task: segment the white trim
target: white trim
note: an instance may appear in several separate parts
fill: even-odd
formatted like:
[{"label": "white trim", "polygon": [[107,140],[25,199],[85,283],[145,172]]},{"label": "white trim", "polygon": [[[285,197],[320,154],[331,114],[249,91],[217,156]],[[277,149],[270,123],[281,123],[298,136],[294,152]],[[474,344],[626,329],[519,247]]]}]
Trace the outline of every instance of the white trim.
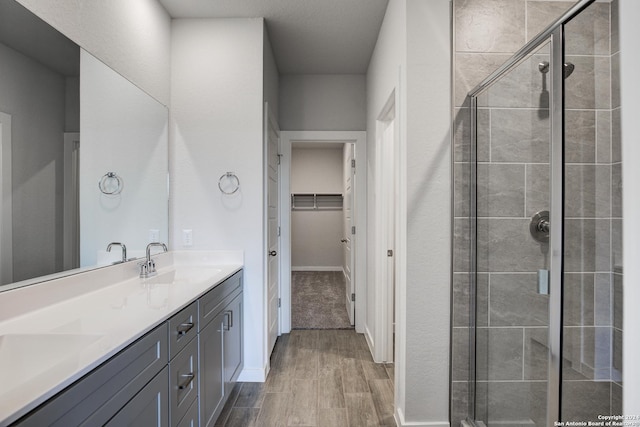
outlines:
[{"label": "white trim", "polygon": [[244,368],[240,374],[237,381],[240,382],[265,382],[268,374],[269,370],[268,366],[266,366],[262,369],[258,368]]},{"label": "white trim", "polygon": [[311,272],[315,271],[322,272],[343,272],[343,267],[341,266],[294,266],[296,267],[291,267],[291,271],[298,271],[302,272],[306,271]]},{"label": "white trim", "polygon": [[450,421],[434,422],[429,422],[409,421],[409,422],[404,419],[404,415],[401,408],[396,407],[396,410],[394,414],[394,418],[396,423],[399,427],[410,427],[408,426],[415,427],[450,427]]},{"label": "white trim", "polygon": [[[355,242],[356,259],[355,278],[356,295],[362,295],[361,299],[356,296],[356,313],[355,328],[358,333],[364,332],[366,316],[367,250],[367,216],[366,212],[367,200],[367,177],[366,132],[362,131],[281,131],[281,195],[290,194],[291,148],[292,142],[337,143],[343,143],[350,142],[355,144],[356,158],[356,184],[355,195],[358,208],[355,218],[358,237]],[[282,333],[288,333],[291,329],[291,282],[290,278],[291,264],[291,209],[289,197],[281,197],[280,203],[281,227],[281,304]]]},{"label": "white trim", "polygon": [[2,133],[0,136],[0,197],[1,197],[0,210],[0,285],[5,284],[13,283],[12,227],[12,147],[11,115],[0,112],[0,129]]}]

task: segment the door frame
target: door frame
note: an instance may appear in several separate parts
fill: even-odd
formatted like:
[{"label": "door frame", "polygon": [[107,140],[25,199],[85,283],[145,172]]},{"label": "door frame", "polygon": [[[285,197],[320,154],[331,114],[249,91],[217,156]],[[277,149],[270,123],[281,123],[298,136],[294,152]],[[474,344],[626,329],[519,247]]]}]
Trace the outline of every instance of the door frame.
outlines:
[{"label": "door frame", "polygon": [[[355,291],[356,295],[355,304],[355,329],[359,334],[364,332],[366,315],[367,245],[367,190],[366,186],[367,178],[367,161],[366,132],[362,131],[281,131],[280,135],[281,143],[281,158],[280,195],[287,195],[291,194],[291,147],[294,142],[306,142],[334,144],[339,143],[355,143],[356,171],[356,187],[354,193],[356,209],[354,220],[356,228],[355,251]],[[280,200],[281,248],[282,256],[280,260],[281,276],[280,284],[281,306],[280,314],[281,318],[280,333],[289,333],[291,328],[291,198],[282,196]]]},{"label": "door frame", "polygon": [[12,140],[11,115],[0,112],[0,130],[2,133],[0,136],[0,196],[2,199],[0,205],[0,264],[1,262],[0,271],[1,277],[0,284],[13,283],[12,231]]}]

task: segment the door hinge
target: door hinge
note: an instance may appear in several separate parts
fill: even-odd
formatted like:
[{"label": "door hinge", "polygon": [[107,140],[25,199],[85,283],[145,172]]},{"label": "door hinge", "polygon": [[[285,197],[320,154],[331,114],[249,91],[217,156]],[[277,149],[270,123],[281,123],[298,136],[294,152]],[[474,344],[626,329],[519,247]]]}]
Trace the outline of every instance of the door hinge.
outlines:
[{"label": "door hinge", "polygon": [[281,228],[279,225],[277,228],[277,236],[281,236]]},{"label": "door hinge", "polygon": [[278,308],[281,308],[281,298],[278,298]]},{"label": "door hinge", "polygon": [[351,161],[351,167],[354,168],[356,167],[356,161],[357,160],[353,159]]},{"label": "door hinge", "polygon": [[393,250],[389,249],[388,251],[387,249],[387,255],[388,257],[392,257],[393,255]]},{"label": "door hinge", "polygon": [[351,228],[351,234],[354,235],[356,234],[356,228],[357,227],[353,226]]},{"label": "door hinge", "polygon": [[280,165],[281,163],[281,159],[283,155],[278,153],[277,156],[277,165]]},{"label": "door hinge", "polygon": [[351,301],[354,302],[355,302],[355,293],[352,293],[351,296]]}]

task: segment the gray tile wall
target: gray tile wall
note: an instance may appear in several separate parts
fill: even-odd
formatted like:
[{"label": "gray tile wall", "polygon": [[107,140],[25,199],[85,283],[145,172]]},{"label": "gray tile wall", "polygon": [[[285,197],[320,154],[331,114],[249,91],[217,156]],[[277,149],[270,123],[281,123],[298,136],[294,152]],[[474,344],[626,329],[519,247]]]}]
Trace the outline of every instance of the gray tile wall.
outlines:
[{"label": "gray tile wall", "polygon": [[[488,422],[507,421],[516,425],[545,425],[545,405],[531,403],[546,400],[548,299],[537,293],[537,269],[547,268],[546,248],[531,239],[528,229],[529,217],[539,210],[548,209],[549,136],[548,103],[549,81],[537,69],[538,62],[548,59],[548,48],[542,48],[479,98],[485,107],[478,110],[478,218],[477,373],[477,418]],[[617,14],[618,0],[594,4],[567,26],[566,50],[575,70],[566,81],[566,152],[565,349],[564,372],[568,393],[563,397],[564,417],[583,419],[593,413],[621,413],[622,283],[620,113],[618,66]],[[454,253],[452,383],[452,427],[470,413],[469,398],[469,240],[470,112],[464,95],[511,56],[519,48],[575,3],[519,0],[454,0]]]}]

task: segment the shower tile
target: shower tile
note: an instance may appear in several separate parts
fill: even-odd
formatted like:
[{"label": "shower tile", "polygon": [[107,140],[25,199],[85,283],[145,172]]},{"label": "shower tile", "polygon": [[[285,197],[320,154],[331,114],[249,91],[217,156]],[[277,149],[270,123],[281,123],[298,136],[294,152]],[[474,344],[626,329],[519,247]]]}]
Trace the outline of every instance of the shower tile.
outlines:
[{"label": "shower tile", "polygon": [[610,219],[566,219],[564,233],[565,237],[564,242],[564,249],[565,259],[564,266],[566,272],[583,272],[606,271],[610,270]]},{"label": "shower tile", "polygon": [[610,57],[578,56],[567,56],[566,61],[575,64],[574,72],[569,77],[565,79],[565,86],[566,92],[565,105],[567,109],[611,109],[610,61]]},{"label": "shower tile", "polygon": [[469,254],[470,237],[469,224],[469,219],[463,218],[456,218],[454,221],[453,250],[453,258],[454,272],[466,272],[470,271],[469,261],[470,263]]},{"label": "shower tile", "polygon": [[612,382],[611,385],[611,406],[609,414],[623,414],[623,409],[622,405],[623,401],[623,390],[621,386],[617,384]]},{"label": "shower tile", "polygon": [[478,328],[476,339],[476,378],[479,379],[492,381],[503,380],[522,380],[523,370],[523,328]]},{"label": "shower tile", "polygon": [[[455,273],[453,276],[453,317],[454,327],[468,327],[470,322],[469,315],[469,306],[470,302],[469,289],[469,273]],[[476,311],[476,322],[477,326],[487,326],[488,310],[488,274],[478,273],[477,278]]]},{"label": "shower tile", "polygon": [[527,1],[527,41],[532,39],[561,16],[565,12],[575,3],[570,1],[558,2]]},{"label": "shower tile", "polygon": [[612,171],[611,186],[612,206],[612,210],[611,215],[615,218],[622,218],[622,208],[623,210],[622,201],[622,165],[619,163],[611,165]]},{"label": "shower tile", "polygon": [[471,163],[454,163],[454,217],[465,217],[469,216],[470,208],[470,171]]},{"label": "shower tile", "polygon": [[538,118],[536,111],[526,110],[514,110],[493,110],[491,121],[491,161],[496,162],[522,162],[545,163],[549,161],[549,118]]},{"label": "shower tile", "polygon": [[563,421],[580,421],[582,422],[591,421],[599,422],[598,415],[609,414],[610,406],[610,382],[576,381],[563,381],[562,390],[562,414],[561,416]]},{"label": "shower tile", "polygon": [[610,13],[611,15],[611,54],[619,52],[620,48],[619,41],[619,0],[612,0]]},{"label": "shower tile", "polygon": [[469,155],[471,137],[470,132],[471,121],[469,108],[456,108],[454,114],[455,114],[453,127],[454,137],[454,162],[468,162],[470,159]]},{"label": "shower tile", "polygon": [[597,131],[596,136],[596,163],[611,163],[611,111],[607,110],[598,110],[596,113],[596,127]]},{"label": "shower tile", "polygon": [[612,348],[611,349],[612,331],[611,327],[565,327],[563,330],[563,344],[564,370],[563,374],[566,379],[577,379],[610,380],[611,376]]},{"label": "shower tile", "polygon": [[452,381],[469,381],[469,328],[453,328],[452,333]]},{"label": "shower tile", "polygon": [[613,351],[612,366],[613,370],[614,380],[622,384],[621,376],[623,371],[623,332],[618,329],[613,329]]},{"label": "shower tile", "polygon": [[612,264],[614,267],[622,264],[622,241],[623,237],[622,228],[623,226],[622,219],[612,219],[611,237],[612,251]]},{"label": "shower tile", "polygon": [[566,326],[577,326],[594,325],[594,273],[566,273],[564,277],[563,296],[563,324]]},{"label": "shower tile", "polygon": [[530,217],[542,210],[549,210],[550,203],[549,188],[549,180],[550,172],[549,165],[544,163],[540,164],[526,164],[526,203],[525,216]]},{"label": "shower tile", "polygon": [[453,381],[451,391],[451,425],[456,426],[461,425],[461,421],[471,416],[469,409],[469,387],[467,382]]},{"label": "shower tile", "polygon": [[525,187],[525,166],[521,164],[478,164],[477,169],[477,217],[522,217],[524,211]]},{"label": "shower tile", "polygon": [[515,426],[529,426],[531,425],[542,426],[546,425],[546,417],[547,385],[546,381],[502,382],[489,383],[486,385],[487,391],[487,401],[488,425]]},{"label": "shower tile", "polygon": [[608,55],[610,51],[609,5],[608,3],[594,3],[568,23],[565,28],[565,49],[568,54],[573,55]]},{"label": "shower tile", "polygon": [[597,326],[612,326],[612,273],[595,273],[594,296],[594,324]]},{"label": "shower tile", "polygon": [[612,144],[611,151],[611,162],[613,163],[622,162],[621,151],[621,108],[612,109],[611,139],[612,137],[611,144]]},{"label": "shower tile", "polygon": [[510,54],[486,54],[464,53],[455,53],[455,80],[454,78],[455,89],[454,105],[459,107],[464,104],[467,93],[510,58]]},{"label": "shower tile", "polygon": [[616,108],[621,106],[621,102],[620,98],[621,94],[620,83],[620,53],[617,53],[611,56],[611,96],[612,108]]},{"label": "shower tile", "polygon": [[546,380],[548,377],[548,357],[549,353],[548,340],[548,328],[529,328],[525,329],[524,356],[524,380]]},{"label": "shower tile", "polygon": [[565,216],[569,218],[593,217],[602,218],[611,216],[611,166],[607,165],[585,165],[567,164],[565,167]]},{"label": "shower tile", "polygon": [[525,0],[461,0],[455,2],[456,42],[456,51],[473,52],[503,52],[512,53],[518,50],[525,42]]},{"label": "shower tile", "polygon": [[532,238],[529,232],[529,219],[478,219],[478,244],[477,265],[478,271],[485,272],[532,272],[544,267],[546,258],[546,245],[541,245]]},{"label": "shower tile", "polygon": [[613,279],[613,324],[614,328],[621,330],[623,329],[623,275],[614,272]]},{"label": "shower tile", "polygon": [[490,327],[501,326],[543,326],[548,324],[548,308],[549,296],[538,294],[537,289],[537,272],[527,274],[490,274],[489,304],[489,323]]},{"label": "shower tile", "polygon": [[594,163],[596,159],[595,153],[596,151],[596,112],[592,110],[565,110],[565,161],[568,163]]},{"label": "shower tile", "polygon": [[542,118],[548,118],[549,98],[549,75],[541,73],[537,67],[540,62],[549,60],[549,55],[544,55],[536,54],[525,60],[494,83],[488,91],[488,102],[491,107],[512,108],[529,108],[536,109],[537,115]]}]

